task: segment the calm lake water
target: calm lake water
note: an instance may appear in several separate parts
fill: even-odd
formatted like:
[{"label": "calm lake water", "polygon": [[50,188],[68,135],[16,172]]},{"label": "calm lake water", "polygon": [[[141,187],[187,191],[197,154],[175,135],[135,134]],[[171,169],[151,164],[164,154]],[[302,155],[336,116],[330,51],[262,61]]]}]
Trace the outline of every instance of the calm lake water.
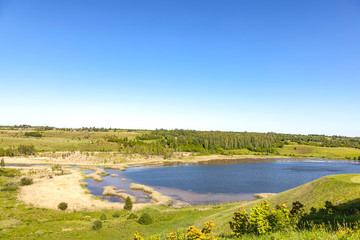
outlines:
[{"label": "calm lake water", "polygon": [[[153,187],[166,195],[172,196],[175,200],[179,200],[187,202],[191,204],[203,204],[232,201],[248,200],[253,199],[253,194],[258,193],[278,193],[298,186],[324,176],[329,175],[348,173],[360,173],[360,165],[358,161],[314,160],[309,160],[303,161],[299,160],[277,159],[278,160],[246,161],[242,160],[236,163],[226,162],[228,164],[217,164],[217,163],[202,165],[186,165],[151,167],[134,167],[130,168],[125,171],[111,170],[105,170],[110,173],[115,173],[119,175],[118,177],[105,177],[103,182],[97,183],[90,179],[86,181],[89,183],[88,187],[94,195],[102,195],[102,186],[114,186],[131,194],[137,195],[140,202],[144,202],[148,201],[145,195],[141,192],[129,190],[129,184],[133,182],[147,185]],[[117,198],[107,198],[111,201],[123,201]]]}]

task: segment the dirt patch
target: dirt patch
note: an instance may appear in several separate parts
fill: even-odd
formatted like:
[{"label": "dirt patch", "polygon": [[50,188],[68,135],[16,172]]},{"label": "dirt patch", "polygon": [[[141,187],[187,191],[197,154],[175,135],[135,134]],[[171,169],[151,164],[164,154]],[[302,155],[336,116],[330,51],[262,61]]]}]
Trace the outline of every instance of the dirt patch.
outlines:
[{"label": "dirt patch", "polygon": [[354,176],[356,177],[352,177],[350,181],[353,183],[360,183],[360,176]]},{"label": "dirt patch", "polygon": [[254,197],[258,199],[262,199],[271,197],[277,194],[275,193],[257,193],[259,194],[254,194]]}]

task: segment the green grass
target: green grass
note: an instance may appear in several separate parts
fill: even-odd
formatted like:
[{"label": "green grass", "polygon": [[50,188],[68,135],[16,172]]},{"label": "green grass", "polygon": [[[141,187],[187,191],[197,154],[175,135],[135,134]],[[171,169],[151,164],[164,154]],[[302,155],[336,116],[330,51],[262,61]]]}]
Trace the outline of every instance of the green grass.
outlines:
[{"label": "green grass", "polygon": [[118,144],[109,142],[105,138],[111,136],[122,137],[128,137],[130,140],[147,131],[127,132],[129,131],[103,132],[91,132],[71,131],[49,130],[40,132],[43,137],[39,138],[29,137],[25,136],[25,131],[15,130],[0,130],[0,148],[12,146],[25,145],[33,144],[37,151],[75,151],[73,150],[82,151],[118,151]]},{"label": "green grass", "polygon": [[337,148],[326,147],[322,147],[306,145],[286,145],[282,148],[278,148],[276,149],[280,155],[298,157],[312,157],[316,158],[335,159],[352,159],[356,158],[357,160],[360,155],[360,149],[353,148],[335,147]]}]

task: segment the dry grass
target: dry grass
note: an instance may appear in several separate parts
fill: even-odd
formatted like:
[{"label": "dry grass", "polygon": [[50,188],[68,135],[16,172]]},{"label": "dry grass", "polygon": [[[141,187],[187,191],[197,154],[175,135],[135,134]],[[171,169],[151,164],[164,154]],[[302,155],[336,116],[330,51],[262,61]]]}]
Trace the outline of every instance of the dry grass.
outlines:
[{"label": "dry grass", "polygon": [[102,182],[103,181],[102,176],[104,176],[108,175],[105,171],[105,170],[98,168],[97,168],[95,172],[90,174],[87,174],[86,177],[92,178],[94,180],[98,182]]},{"label": "dry grass", "polygon": [[[33,206],[52,209],[57,209],[57,207],[60,202],[64,202],[68,203],[68,211],[77,210],[84,210],[97,211],[103,209],[122,209],[124,204],[120,203],[115,203],[99,200],[101,199],[96,199],[85,189],[80,186],[83,179],[83,174],[81,170],[77,169],[71,169],[70,174],[59,176],[55,176],[51,179],[47,178],[34,178],[34,184],[21,187],[19,198],[21,200],[28,204],[32,204]],[[46,166],[42,168],[46,170]]]},{"label": "dry grass", "polygon": [[123,192],[123,190],[116,190],[116,187],[112,186],[107,186],[103,187],[103,195],[106,196],[112,196],[119,197],[125,201],[128,196],[132,201],[134,204],[136,201],[136,197],[129,194]]},{"label": "dry grass", "polygon": [[170,197],[166,196],[150,187],[141,184],[131,183],[130,188],[130,189],[135,190],[142,191],[145,193],[149,194],[150,197],[152,201],[159,205],[163,205],[167,206],[171,205],[172,201],[172,200]]}]

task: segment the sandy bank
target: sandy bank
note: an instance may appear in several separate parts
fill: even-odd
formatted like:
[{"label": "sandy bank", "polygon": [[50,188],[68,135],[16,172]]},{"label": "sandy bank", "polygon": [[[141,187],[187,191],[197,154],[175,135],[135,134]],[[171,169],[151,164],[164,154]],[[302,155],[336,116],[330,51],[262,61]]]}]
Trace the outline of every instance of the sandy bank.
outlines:
[{"label": "sandy bank", "polygon": [[170,197],[166,196],[150,187],[146,186],[141,184],[131,183],[130,188],[131,190],[135,190],[142,191],[145,193],[149,194],[150,197],[153,202],[153,203],[161,205],[169,206],[172,204],[172,200]]},{"label": "sandy bank", "polygon": [[104,169],[98,168],[97,168],[95,172],[90,174],[87,174],[86,177],[92,178],[94,180],[98,182],[102,182],[104,180],[101,178],[109,175],[111,174],[106,173]]},{"label": "sandy bank", "polygon": [[[123,170],[130,166],[149,165],[147,166],[156,165],[187,164],[198,164],[196,163],[206,164],[219,163],[215,161],[221,161],[221,163],[229,163],[234,160],[251,161],[260,161],[268,159],[268,160],[280,158],[284,159],[290,157],[283,156],[239,155],[234,155],[230,156],[220,155],[195,156],[187,155],[182,158],[175,157],[171,159],[164,159],[160,157],[155,157],[145,158],[140,156],[136,156],[124,158],[121,154],[114,153],[109,156],[105,155],[101,155],[101,153],[94,153],[93,157],[85,153],[78,152],[65,154],[68,157],[58,157],[65,152],[57,152],[55,153],[43,153],[44,156],[20,157],[3,157],[6,164],[48,164],[71,165],[83,166],[87,168],[102,166],[108,168]],[[120,158],[122,160],[115,160]]]},{"label": "sandy bank", "polygon": [[[58,176],[54,176],[51,178],[45,176],[51,171],[51,167],[41,167],[31,167],[32,171],[36,170],[39,174],[30,176],[35,180],[32,185],[21,187],[18,198],[27,204],[37,207],[52,209],[57,209],[57,207],[60,202],[64,202],[68,203],[68,211],[77,210],[75,211],[83,210],[98,211],[104,209],[123,209],[124,205],[123,203],[115,202],[111,202],[99,199],[89,193],[89,192],[84,186],[84,175],[82,170],[68,168],[67,171],[69,174]],[[153,202],[148,203],[135,203],[136,200],[134,196],[122,192],[111,186],[104,187],[104,195],[113,196],[117,196],[124,199],[129,196],[134,201],[133,210],[138,210],[151,205],[170,205],[172,199],[154,190],[149,194]],[[31,168],[25,168],[22,172],[27,173]]]},{"label": "sandy bank", "polygon": [[136,197],[129,194],[123,192],[123,190],[116,190],[116,187],[112,186],[106,186],[104,187],[103,188],[103,196],[112,196],[119,197],[125,201],[128,196],[132,201],[134,204],[136,201]]},{"label": "sandy bank", "polygon": [[83,179],[83,175],[80,169],[71,169],[71,174],[59,176],[55,176],[52,178],[34,178],[34,184],[21,187],[19,195],[19,199],[34,206],[44,208],[57,209],[57,207],[60,202],[64,202],[68,203],[68,210],[92,210],[92,211],[104,209],[109,209],[113,208],[118,209],[122,209],[125,204],[119,203],[115,203],[104,201],[94,198],[94,196],[88,193],[86,189],[81,187],[81,183]]}]

